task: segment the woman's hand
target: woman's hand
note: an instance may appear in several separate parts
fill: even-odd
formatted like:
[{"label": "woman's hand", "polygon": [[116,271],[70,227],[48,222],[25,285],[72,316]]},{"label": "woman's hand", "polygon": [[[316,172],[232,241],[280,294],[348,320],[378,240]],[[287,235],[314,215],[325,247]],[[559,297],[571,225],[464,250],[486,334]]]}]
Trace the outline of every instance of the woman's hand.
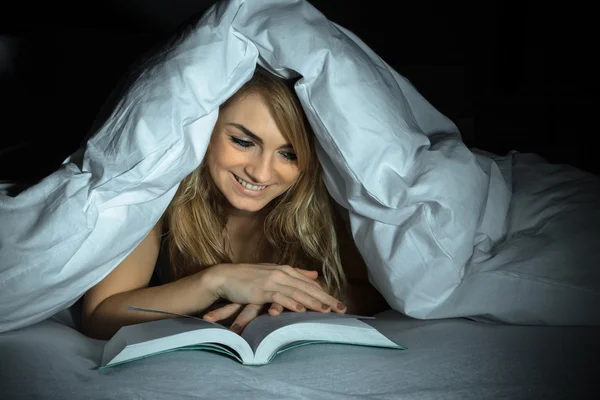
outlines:
[{"label": "woman's hand", "polygon": [[335,298],[324,291],[317,282],[301,273],[299,269],[284,265],[260,264],[220,264],[209,268],[206,272],[212,282],[211,286],[216,297],[223,298],[238,304],[256,304],[277,303],[292,311],[304,311],[308,309],[320,312],[334,311],[341,312],[345,310],[345,306]]},{"label": "woman's hand", "polygon": [[[319,288],[323,288],[318,278],[318,272],[316,271],[300,269],[295,269],[304,275],[309,278],[313,280],[313,283],[318,285]],[[275,316],[279,314],[284,311],[284,307],[277,303],[272,303],[268,311],[269,315]],[[274,264],[264,264],[267,265],[276,265]]]},{"label": "woman's hand", "polygon": [[[249,323],[254,319],[265,312],[267,304],[259,305],[250,304],[246,305],[231,303],[224,306],[212,310],[204,315],[203,319],[211,322],[226,321],[221,323],[230,324],[230,329],[238,334],[242,332]],[[276,303],[272,303],[268,310],[268,314],[273,316],[278,315],[284,310],[284,307]],[[231,322],[234,317],[235,319]]]},{"label": "woman's hand", "polygon": [[338,300],[327,294],[316,280],[318,276],[318,272],[272,264],[223,264],[212,268],[220,268],[219,274],[218,295],[233,302],[204,315],[204,319],[214,322],[236,317],[230,329],[239,333],[255,318],[265,312],[268,302],[273,301],[267,312],[271,315],[278,315],[286,308],[294,311],[301,312],[310,309],[321,312],[333,311],[343,313],[347,309]]}]

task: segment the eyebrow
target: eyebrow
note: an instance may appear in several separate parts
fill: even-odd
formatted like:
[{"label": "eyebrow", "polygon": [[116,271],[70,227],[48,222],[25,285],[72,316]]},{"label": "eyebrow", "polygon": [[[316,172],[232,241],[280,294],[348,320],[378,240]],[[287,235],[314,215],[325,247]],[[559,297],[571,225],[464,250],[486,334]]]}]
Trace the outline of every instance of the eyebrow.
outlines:
[{"label": "eyebrow", "polygon": [[[230,125],[235,127],[244,133],[244,134],[260,144],[264,144],[264,141],[257,135],[248,129],[244,126],[240,124],[234,123],[229,123],[225,125]],[[285,144],[280,146],[278,149],[288,149],[293,150],[293,148],[292,144],[288,143]]]}]

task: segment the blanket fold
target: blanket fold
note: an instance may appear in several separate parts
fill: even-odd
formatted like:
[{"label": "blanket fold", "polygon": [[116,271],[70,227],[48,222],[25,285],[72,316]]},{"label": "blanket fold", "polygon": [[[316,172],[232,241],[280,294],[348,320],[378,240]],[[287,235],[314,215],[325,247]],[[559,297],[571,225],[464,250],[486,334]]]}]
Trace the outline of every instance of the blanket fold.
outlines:
[{"label": "blanket fold", "polygon": [[[565,276],[557,266],[551,278],[537,279],[554,252],[543,252],[564,241],[559,224],[547,238],[531,233],[533,240],[549,240],[534,253],[514,253],[514,237],[532,228],[520,213],[539,199],[526,195],[532,176],[513,183],[515,153],[502,157],[466,148],[454,123],[435,109],[412,85],[351,32],[329,20],[305,0],[223,0],[209,9],[193,28],[141,74],[97,132],[53,174],[13,198],[5,189],[0,195],[0,332],[34,324],[68,307],[115,268],[147,235],[169,204],[181,180],[202,162],[218,113],[218,107],[251,77],[257,64],[282,77],[301,77],[294,87],[316,136],[318,155],[325,172],[325,183],[333,198],[347,211],[353,236],[369,268],[370,279],[393,308],[416,318],[471,316],[513,323],[587,324],[600,322],[599,312],[581,306],[597,298],[598,256],[589,245],[576,248],[587,253],[574,256],[576,276]],[[586,214],[596,202],[597,178],[567,167],[553,170],[555,177],[571,174],[586,183],[563,196],[564,208],[553,208],[552,219],[565,209]],[[505,272],[527,258],[527,282],[519,272]],[[557,296],[572,307],[579,307],[577,314],[556,306],[550,296]],[[590,226],[585,235],[586,243],[600,242]],[[546,282],[568,282],[561,293]],[[543,187],[561,191],[550,178]],[[581,297],[582,282],[587,282],[586,295]],[[597,210],[590,217],[600,221]]]}]

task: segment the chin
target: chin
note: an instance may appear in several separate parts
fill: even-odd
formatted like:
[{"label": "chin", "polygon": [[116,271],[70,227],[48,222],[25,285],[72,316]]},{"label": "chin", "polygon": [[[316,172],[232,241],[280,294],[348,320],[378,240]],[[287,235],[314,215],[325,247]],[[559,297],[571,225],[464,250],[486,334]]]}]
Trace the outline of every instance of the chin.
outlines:
[{"label": "chin", "polygon": [[267,202],[255,202],[255,204],[247,204],[250,202],[243,201],[239,201],[239,199],[234,199],[238,201],[232,201],[228,199],[231,206],[237,210],[242,212],[255,213],[260,211],[269,203]]}]

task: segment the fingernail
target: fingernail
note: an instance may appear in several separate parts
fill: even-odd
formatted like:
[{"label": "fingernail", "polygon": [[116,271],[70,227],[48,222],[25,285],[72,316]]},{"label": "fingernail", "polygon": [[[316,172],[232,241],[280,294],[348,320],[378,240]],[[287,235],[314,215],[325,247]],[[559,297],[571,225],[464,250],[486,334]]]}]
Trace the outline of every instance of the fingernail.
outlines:
[{"label": "fingernail", "polygon": [[235,323],[231,326],[230,330],[231,329],[234,332],[239,334],[240,332],[241,334],[241,328],[239,324]]},{"label": "fingernail", "polygon": [[303,311],[304,309],[304,307],[302,305],[298,304],[296,306],[297,311]]},{"label": "fingernail", "polygon": [[346,307],[343,303],[339,302],[338,301],[337,308],[340,310],[342,310],[346,308]]},{"label": "fingernail", "polygon": [[325,311],[329,309],[330,307],[328,305],[324,304],[322,304],[322,307],[321,307],[323,311]]}]

